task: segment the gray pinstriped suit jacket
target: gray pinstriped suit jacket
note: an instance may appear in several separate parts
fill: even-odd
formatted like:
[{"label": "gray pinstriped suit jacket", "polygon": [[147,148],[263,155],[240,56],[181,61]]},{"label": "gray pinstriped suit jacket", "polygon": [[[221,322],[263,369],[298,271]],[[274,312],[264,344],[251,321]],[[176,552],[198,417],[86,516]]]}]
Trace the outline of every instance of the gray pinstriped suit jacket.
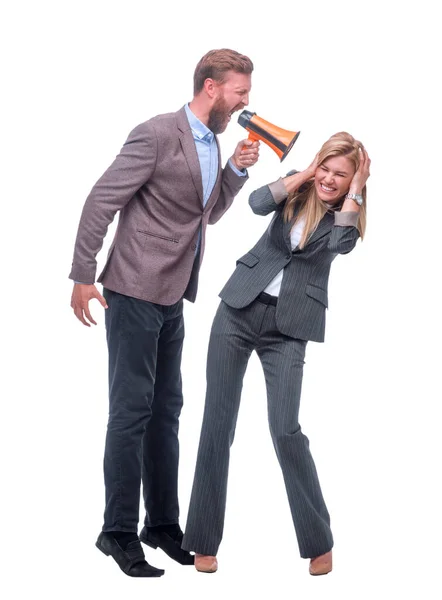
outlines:
[{"label": "gray pinstriped suit jacket", "polygon": [[266,215],[274,211],[274,216],[267,230],[252,249],[238,260],[236,269],[220,293],[222,300],[231,307],[239,309],[247,306],[264,290],[281,269],[285,269],[276,309],[276,322],[280,332],[293,338],[320,342],[324,342],[325,324],[325,313],[328,306],[328,282],[331,263],[338,254],[346,254],[355,247],[359,234],[357,227],[358,212],[336,212],[332,214],[326,213],[302,251],[298,246],[292,251],[291,247],[290,232],[293,222],[285,223],[283,219],[283,210],[287,193],[281,178],[280,179],[273,183],[262,187],[251,194],[248,202],[255,214]]}]

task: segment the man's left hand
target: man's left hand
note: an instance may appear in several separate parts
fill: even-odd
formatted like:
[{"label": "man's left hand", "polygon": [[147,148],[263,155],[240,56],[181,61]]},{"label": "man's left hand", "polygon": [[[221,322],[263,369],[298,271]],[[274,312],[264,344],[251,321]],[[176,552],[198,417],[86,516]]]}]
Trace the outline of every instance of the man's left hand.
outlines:
[{"label": "man's left hand", "polygon": [[239,142],[231,159],[233,163],[238,170],[246,169],[254,165],[257,161],[259,157],[259,149],[260,141],[253,141],[246,139]]}]

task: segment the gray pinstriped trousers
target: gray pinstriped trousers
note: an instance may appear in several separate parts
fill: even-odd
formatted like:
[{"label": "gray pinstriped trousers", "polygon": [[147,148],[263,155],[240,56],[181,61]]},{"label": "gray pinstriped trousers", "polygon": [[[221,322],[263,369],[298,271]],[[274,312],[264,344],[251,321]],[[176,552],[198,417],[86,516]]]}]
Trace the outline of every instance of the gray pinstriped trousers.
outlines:
[{"label": "gray pinstriped trousers", "polygon": [[298,418],[306,342],[282,335],[277,329],[275,319],[276,307],[255,301],[244,309],[233,309],[221,301],[213,323],[208,350],[206,400],[196,466],[185,534],[182,547],[187,550],[208,555],[216,555],[222,538],[225,512],[230,449],[233,442],[244,376],[249,358],[253,350],[257,352],[264,370],[268,400],[268,418],[271,435],[283,475],[301,556],[305,559],[327,553],[333,545],[329,514],[322,495],[314,462],[309,449],[309,439],[302,433]]}]

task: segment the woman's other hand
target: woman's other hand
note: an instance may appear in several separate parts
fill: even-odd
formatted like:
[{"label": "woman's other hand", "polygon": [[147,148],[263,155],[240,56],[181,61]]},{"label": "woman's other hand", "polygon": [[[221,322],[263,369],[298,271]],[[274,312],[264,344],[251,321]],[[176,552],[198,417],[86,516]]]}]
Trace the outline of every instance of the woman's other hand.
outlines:
[{"label": "woman's other hand", "polygon": [[318,155],[317,153],[314,159],[307,169],[305,169],[304,173],[306,177],[306,181],[307,181],[314,178],[316,170],[318,166]]},{"label": "woman's other hand", "polygon": [[370,167],[371,161],[368,155],[366,150],[360,147],[359,149],[360,155],[360,161],[359,166],[353,177],[353,178],[350,184],[349,192],[356,194],[361,194],[362,190],[363,189],[370,174]]}]

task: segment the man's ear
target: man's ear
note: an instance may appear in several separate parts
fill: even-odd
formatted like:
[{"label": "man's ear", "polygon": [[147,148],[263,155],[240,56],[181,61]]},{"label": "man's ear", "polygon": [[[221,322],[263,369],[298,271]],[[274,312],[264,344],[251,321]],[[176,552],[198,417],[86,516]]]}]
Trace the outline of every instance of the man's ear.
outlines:
[{"label": "man's ear", "polygon": [[214,99],[216,97],[218,90],[219,85],[216,81],[211,78],[208,78],[204,81],[203,88],[207,95],[210,99]]}]

